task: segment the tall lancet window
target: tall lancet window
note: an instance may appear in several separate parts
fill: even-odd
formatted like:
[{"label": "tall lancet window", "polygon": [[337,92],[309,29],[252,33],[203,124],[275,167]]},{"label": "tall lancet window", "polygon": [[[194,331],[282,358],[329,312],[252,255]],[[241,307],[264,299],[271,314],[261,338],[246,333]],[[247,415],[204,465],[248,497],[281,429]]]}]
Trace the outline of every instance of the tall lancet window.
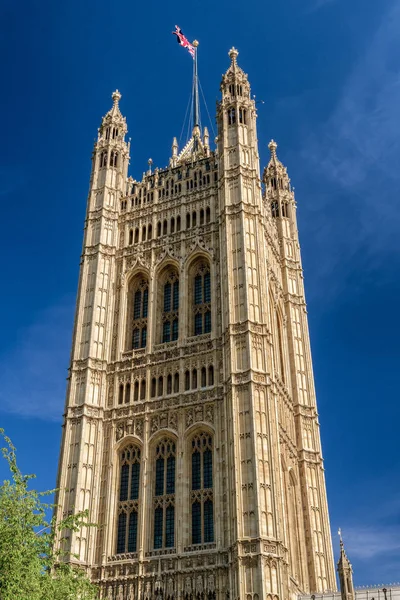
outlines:
[{"label": "tall lancet window", "polygon": [[120,554],[128,552],[136,552],[137,548],[138,515],[139,507],[140,469],[141,451],[137,446],[129,445],[122,450],[120,454],[120,472],[117,527],[116,553]]},{"label": "tall lancet window", "polygon": [[211,332],[211,280],[209,267],[207,263],[202,262],[197,264],[197,266],[194,272],[192,294],[193,292],[193,306],[192,308],[194,317],[193,328],[193,332],[195,336]]},{"label": "tall lancet window", "polygon": [[191,471],[191,504],[192,526],[192,544],[210,543],[214,541],[213,493],[213,476],[212,437],[210,434],[204,432],[197,435],[192,439],[191,448],[192,452]]},{"label": "tall lancet window", "polygon": [[163,292],[163,302],[162,325],[162,343],[178,340],[179,318],[179,279],[177,273],[174,271],[170,271],[164,281]]},{"label": "tall lancet window", "polygon": [[133,293],[132,304],[132,348],[135,349],[146,347],[147,339],[148,302],[148,281],[144,279],[137,279],[132,289]]},{"label": "tall lancet window", "polygon": [[157,444],[155,454],[155,465],[154,498],[153,502],[154,516],[154,549],[173,548],[175,544],[175,471],[176,451],[175,442],[169,438],[165,438]]}]

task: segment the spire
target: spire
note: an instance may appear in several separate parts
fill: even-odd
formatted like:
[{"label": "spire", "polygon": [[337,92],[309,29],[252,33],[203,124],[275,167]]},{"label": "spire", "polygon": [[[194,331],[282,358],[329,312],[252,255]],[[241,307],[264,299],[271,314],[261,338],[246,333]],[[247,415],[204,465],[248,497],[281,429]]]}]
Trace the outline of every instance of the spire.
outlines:
[{"label": "spire", "polygon": [[220,88],[224,98],[232,99],[241,98],[250,98],[250,88],[247,76],[238,64],[237,59],[239,52],[235,47],[232,47],[228,54],[231,61],[230,65],[227,71],[223,76]]},{"label": "spire", "polygon": [[268,145],[268,147],[270,151],[271,157],[271,161],[276,164],[277,160],[276,149],[277,151],[277,143],[272,139]]},{"label": "spire", "polygon": [[239,53],[235,47],[232,47],[228,53],[231,59],[231,65],[232,69],[235,69],[237,66],[237,57]]},{"label": "spire", "polygon": [[263,173],[263,182],[267,187],[277,191],[281,190],[286,191],[291,191],[290,186],[290,179],[287,173],[287,169],[278,158],[277,151],[278,144],[272,139],[268,145],[270,152],[270,159],[268,164]]},{"label": "spire", "polygon": [[354,600],[355,596],[354,591],[353,577],[353,573],[352,566],[346,554],[342,537],[340,528],[339,530],[340,542],[340,555],[337,567],[340,583],[340,588],[342,600]]},{"label": "spire", "polygon": [[[102,139],[122,139],[127,132],[126,120],[120,111],[119,102],[122,96],[118,89],[112,93],[113,106],[103,118],[101,126],[99,130],[99,141]],[[114,126],[112,130],[111,130],[110,126]]]}]

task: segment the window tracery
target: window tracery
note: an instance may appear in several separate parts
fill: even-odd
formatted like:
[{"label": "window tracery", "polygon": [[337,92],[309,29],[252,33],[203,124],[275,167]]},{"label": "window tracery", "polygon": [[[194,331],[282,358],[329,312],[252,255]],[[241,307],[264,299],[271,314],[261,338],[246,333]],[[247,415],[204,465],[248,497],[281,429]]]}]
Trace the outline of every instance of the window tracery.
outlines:
[{"label": "window tracery", "polygon": [[128,552],[136,552],[137,548],[138,515],[139,507],[140,471],[141,450],[137,446],[129,445],[122,450],[120,454],[120,474],[118,504],[117,513],[118,513],[117,526],[116,554]]},{"label": "window tracery", "polygon": [[154,549],[171,548],[175,546],[175,471],[176,449],[175,442],[169,438],[165,438],[157,444],[155,452],[155,473],[153,505],[154,515]]},{"label": "window tracery", "polygon": [[178,340],[179,320],[179,279],[176,271],[171,270],[167,275],[164,281],[163,292],[162,332],[162,343],[166,343]]},{"label": "window tracery", "polygon": [[193,300],[191,309],[192,309],[194,317],[193,326],[193,334],[196,336],[211,332],[211,283],[210,272],[208,264],[204,262],[199,262],[193,274]]},{"label": "window tracery", "polygon": [[132,336],[131,345],[132,349],[142,348],[146,347],[147,339],[148,302],[148,281],[143,278],[137,280],[132,291],[133,298],[132,317]]},{"label": "window tracery", "polygon": [[191,463],[191,506],[192,528],[192,544],[197,544],[210,543],[214,541],[213,495],[213,462],[212,451],[213,449],[212,436],[205,431],[194,436],[191,443],[192,458]]}]

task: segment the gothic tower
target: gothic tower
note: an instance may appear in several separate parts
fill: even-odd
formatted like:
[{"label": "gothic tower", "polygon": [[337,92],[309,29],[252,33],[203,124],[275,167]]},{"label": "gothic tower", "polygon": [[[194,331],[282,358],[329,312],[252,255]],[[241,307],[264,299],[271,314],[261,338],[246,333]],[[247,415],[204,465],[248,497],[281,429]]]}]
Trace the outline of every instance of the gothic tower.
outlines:
[{"label": "gothic tower", "polygon": [[346,554],[343,541],[340,534],[340,555],[337,567],[339,577],[341,596],[342,600],[355,600],[355,593],[353,581],[353,571],[352,566]]},{"label": "gothic tower", "polygon": [[60,516],[86,508],[99,528],[63,533],[72,560],[84,566],[100,587],[102,597],[114,600],[234,600],[291,600],[301,593],[322,592],[336,587],[310,348],[294,196],[285,167],[277,157],[275,141],[270,143],[271,156],[261,182],[256,124],[256,111],[247,76],[237,64],[238,51],[230,50],[231,63],[221,82],[222,98],[217,107],[217,150],[210,149],[208,132],[195,124],[191,139],[180,152],[175,137],[168,168],[148,170],[139,182],[128,176],[129,146],[125,141],[126,123],[119,110],[120,93],[113,93],[114,106],[104,118],[94,148],[58,480]]}]

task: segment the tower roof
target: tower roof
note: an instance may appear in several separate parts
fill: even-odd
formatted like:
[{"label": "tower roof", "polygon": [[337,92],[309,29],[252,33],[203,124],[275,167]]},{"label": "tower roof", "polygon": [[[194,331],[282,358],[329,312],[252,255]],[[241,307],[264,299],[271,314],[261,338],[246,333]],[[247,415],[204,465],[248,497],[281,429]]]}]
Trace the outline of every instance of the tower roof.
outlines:
[{"label": "tower roof", "polygon": [[245,95],[249,96],[250,92],[250,88],[247,75],[238,64],[237,59],[239,52],[235,47],[232,47],[228,54],[230,58],[231,62],[225,74],[223,75],[221,83],[221,91],[223,92],[229,84],[236,83],[242,84],[242,86],[245,86],[246,93]]},{"label": "tower roof", "polygon": [[113,105],[103,118],[102,122],[102,126],[112,124],[110,123],[116,124],[122,127],[126,133],[127,129],[126,120],[120,111],[119,102],[122,96],[117,88],[112,94]]},{"label": "tower roof", "polygon": [[340,535],[340,555],[338,563],[338,571],[350,570],[352,573],[352,566],[349,560],[345,551],[343,540],[341,534]]},{"label": "tower roof", "polygon": [[289,185],[290,179],[287,173],[287,169],[279,159],[277,155],[277,150],[278,144],[272,139],[268,145],[270,152],[270,159],[267,166],[264,170],[263,175],[263,181],[266,182],[269,177],[273,177],[280,176],[284,181],[285,185]]}]

